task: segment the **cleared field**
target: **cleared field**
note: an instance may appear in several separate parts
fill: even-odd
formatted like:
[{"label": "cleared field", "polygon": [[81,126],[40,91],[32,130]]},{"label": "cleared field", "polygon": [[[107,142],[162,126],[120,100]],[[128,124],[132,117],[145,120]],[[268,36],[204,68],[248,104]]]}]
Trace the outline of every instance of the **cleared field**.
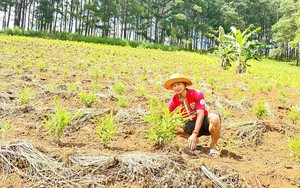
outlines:
[{"label": "cleared field", "polygon": [[[0,154],[1,170],[0,187],[11,187],[59,186],[68,187],[121,187],[140,186],[151,187],[166,185],[166,187],[211,186],[212,183],[199,168],[204,165],[211,171],[224,179],[224,183],[232,187],[254,187],[260,184],[264,187],[300,187],[300,163],[291,157],[287,139],[300,134],[300,121],[291,117],[291,110],[300,106],[300,69],[287,63],[281,63],[269,60],[252,61],[247,73],[239,75],[234,74],[234,67],[225,71],[218,66],[218,58],[213,55],[203,55],[187,52],[168,52],[138,48],[111,46],[32,38],[0,36],[0,100],[1,146]],[[173,93],[164,89],[163,84],[170,75],[177,72],[182,73],[190,77],[194,84],[192,88],[200,89],[204,92],[208,109],[222,114],[222,131],[219,143],[220,156],[215,158],[208,155],[209,137],[200,138],[200,142],[205,146],[203,150],[193,152],[188,156],[183,150],[187,142],[181,138],[176,138],[175,142],[162,149],[153,148],[144,132],[150,127],[142,118],[149,110],[149,97],[153,96],[163,101],[167,101]],[[48,133],[43,123],[55,112],[57,102],[73,116],[80,110],[80,116],[72,120],[57,142],[53,135]],[[112,110],[115,114],[118,130],[117,134],[106,148],[101,144],[95,130],[94,119],[108,114]],[[89,104],[79,96],[89,93],[96,98]]]}]

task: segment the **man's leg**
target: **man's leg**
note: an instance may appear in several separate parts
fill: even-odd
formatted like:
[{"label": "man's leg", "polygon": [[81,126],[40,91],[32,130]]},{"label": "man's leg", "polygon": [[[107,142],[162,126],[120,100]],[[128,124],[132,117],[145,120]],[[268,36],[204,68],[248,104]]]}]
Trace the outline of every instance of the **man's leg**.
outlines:
[{"label": "man's leg", "polygon": [[184,131],[184,127],[182,126],[179,128],[178,129],[177,134],[182,137],[188,139],[190,136],[190,134],[189,134]]},{"label": "man's leg", "polygon": [[217,145],[217,142],[220,136],[221,128],[221,123],[220,116],[218,114],[212,113],[208,115],[209,127],[209,131],[211,135],[211,143],[210,145],[211,149],[215,149]]}]

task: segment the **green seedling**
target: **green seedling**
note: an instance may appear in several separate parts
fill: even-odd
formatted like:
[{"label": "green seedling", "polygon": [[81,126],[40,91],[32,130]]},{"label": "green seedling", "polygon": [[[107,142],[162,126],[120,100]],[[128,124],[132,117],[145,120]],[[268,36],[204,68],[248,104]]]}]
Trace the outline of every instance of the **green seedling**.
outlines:
[{"label": "green seedling", "polygon": [[115,118],[117,118],[113,115],[113,111],[111,111],[110,114],[106,115],[103,117],[99,117],[94,120],[94,124],[96,125],[95,132],[96,132],[101,143],[105,146],[106,146],[110,143],[112,139],[117,133],[116,121]]}]

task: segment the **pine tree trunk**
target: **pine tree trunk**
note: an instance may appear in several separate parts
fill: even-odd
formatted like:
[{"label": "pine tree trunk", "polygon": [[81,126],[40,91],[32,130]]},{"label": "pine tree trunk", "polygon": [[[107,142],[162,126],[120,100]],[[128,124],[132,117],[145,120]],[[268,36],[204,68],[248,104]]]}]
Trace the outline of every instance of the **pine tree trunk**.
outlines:
[{"label": "pine tree trunk", "polygon": [[14,23],[14,27],[20,27],[21,12],[21,4],[20,0],[18,0],[15,5],[15,10]]},{"label": "pine tree trunk", "polygon": [[78,31],[78,14],[79,4],[76,4],[76,10],[75,23],[75,33],[79,32]]},{"label": "pine tree trunk", "polygon": [[30,29],[30,21],[31,15],[31,11],[32,3],[34,2],[30,2],[29,5],[28,9],[28,13],[27,26],[27,31],[31,30]]},{"label": "pine tree trunk", "polygon": [[154,35],[154,43],[157,43],[158,41],[158,18],[156,18],[155,22]]},{"label": "pine tree trunk", "polygon": [[83,31],[82,24],[82,18],[84,14],[83,11],[83,1],[81,1],[80,4],[80,14],[81,14],[79,18],[79,24],[78,29],[79,27],[79,32],[78,32],[81,36],[82,34],[82,29]]},{"label": "pine tree trunk", "polygon": [[11,9],[12,5],[10,3],[9,8],[8,16],[7,23],[6,27],[8,28],[9,26],[11,13]]},{"label": "pine tree trunk", "polygon": [[[62,32],[63,28],[63,15],[65,14],[61,13],[59,14],[61,14],[60,18],[61,16],[60,23],[60,32]],[[63,11],[63,2],[65,1],[62,0],[61,5]]]},{"label": "pine tree trunk", "polygon": [[69,25],[69,30],[68,28],[69,33],[71,33],[73,28],[73,17],[74,11],[73,13],[74,9],[73,11],[74,7],[74,2],[75,1],[71,0],[70,10]]},{"label": "pine tree trunk", "polygon": [[53,30],[52,28],[53,32],[57,31],[56,30],[57,23],[58,11],[58,5],[59,5],[57,2],[56,6],[56,10],[54,20]]},{"label": "pine tree trunk", "polygon": [[25,29],[26,22],[26,18],[27,6],[27,0],[23,0],[23,1],[22,5],[23,3],[22,8],[23,8],[21,12],[22,12],[22,17],[21,22],[22,20],[21,28]]},{"label": "pine tree trunk", "polygon": [[114,15],[113,26],[114,30],[113,31],[113,38],[117,37],[116,36],[116,17]]},{"label": "pine tree trunk", "polygon": [[8,6],[4,7],[4,12],[2,24],[2,29],[5,29],[6,27],[6,15],[7,11],[7,7]]},{"label": "pine tree trunk", "polygon": [[64,15],[65,13],[64,18],[64,27],[63,31],[66,32],[67,30],[67,12],[68,6],[66,1],[65,6],[65,8]]}]

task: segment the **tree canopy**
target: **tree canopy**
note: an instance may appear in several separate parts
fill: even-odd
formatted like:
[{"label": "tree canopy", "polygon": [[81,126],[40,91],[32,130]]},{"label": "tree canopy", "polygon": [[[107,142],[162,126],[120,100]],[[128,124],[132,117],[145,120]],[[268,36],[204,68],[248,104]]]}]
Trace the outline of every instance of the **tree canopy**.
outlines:
[{"label": "tree canopy", "polygon": [[[285,57],[298,57],[299,53],[300,29],[300,4],[298,0],[187,0],[72,0],[0,0],[0,9],[1,29],[10,28],[14,26],[27,30],[54,32],[63,32],[76,33],[87,36],[98,36],[106,38],[116,38],[164,44],[169,44],[173,46],[183,47],[192,50],[206,50],[215,46],[216,41],[213,35],[218,36],[218,27],[222,26],[225,33],[230,33],[232,26],[240,30],[244,30],[253,24],[256,28],[260,27],[261,31],[257,35],[259,41],[279,50],[273,51]],[[269,54],[269,49],[264,49],[265,54]]]}]

